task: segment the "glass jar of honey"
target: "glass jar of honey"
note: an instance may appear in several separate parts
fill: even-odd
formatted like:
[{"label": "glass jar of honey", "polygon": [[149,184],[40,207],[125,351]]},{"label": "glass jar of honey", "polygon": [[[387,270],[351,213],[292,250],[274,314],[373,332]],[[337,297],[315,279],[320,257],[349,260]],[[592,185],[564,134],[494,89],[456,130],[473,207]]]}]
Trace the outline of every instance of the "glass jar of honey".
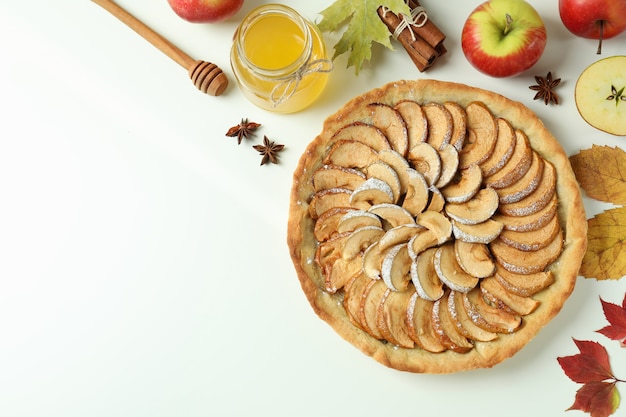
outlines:
[{"label": "glass jar of honey", "polygon": [[299,111],[313,103],[324,89],[328,75],[333,66],[331,61],[327,58],[325,46],[321,35],[317,28],[292,8],[278,4],[268,4],[256,8],[244,17],[235,34],[234,41],[231,51],[231,67],[242,92],[252,103],[266,110],[281,113],[290,113]]}]

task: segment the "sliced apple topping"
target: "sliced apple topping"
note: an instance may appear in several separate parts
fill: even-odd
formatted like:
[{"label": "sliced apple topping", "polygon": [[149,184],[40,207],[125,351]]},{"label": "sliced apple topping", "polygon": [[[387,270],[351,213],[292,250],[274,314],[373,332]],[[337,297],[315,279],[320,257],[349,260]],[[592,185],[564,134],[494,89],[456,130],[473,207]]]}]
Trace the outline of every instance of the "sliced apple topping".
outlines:
[{"label": "sliced apple topping", "polygon": [[544,208],[552,199],[556,191],[555,187],[556,183],[556,173],[554,167],[548,161],[544,161],[544,171],[540,182],[537,188],[528,196],[517,202],[505,204],[500,204],[499,211],[503,214],[511,216],[528,216],[538,212]]},{"label": "sliced apple topping", "polygon": [[388,184],[391,189],[393,197],[393,203],[397,202],[401,193],[401,185],[399,177],[395,169],[385,162],[379,160],[365,167],[364,171],[368,179],[371,178],[377,178]]},{"label": "sliced apple topping", "polygon": [[445,206],[446,202],[445,198],[439,188],[430,186],[429,189],[430,192],[428,204],[424,211],[429,211],[440,212],[444,211]]},{"label": "sliced apple topping", "polygon": [[451,317],[457,328],[460,334],[471,340],[486,342],[494,340],[499,337],[497,333],[486,330],[482,327],[477,326],[469,315],[465,307],[467,294],[455,291],[451,291],[448,297],[448,307]]},{"label": "sliced apple topping", "polygon": [[408,307],[406,311],[406,318],[409,337],[421,348],[429,352],[436,353],[442,352],[447,349],[439,340],[436,336],[432,324],[432,312],[434,303],[418,296],[416,292],[410,298]]},{"label": "sliced apple topping", "polygon": [[487,245],[482,243],[477,243],[465,242],[461,240],[455,240],[454,244],[455,254],[460,267],[467,273],[478,278],[483,278],[491,276],[495,272],[496,266]]},{"label": "sliced apple topping", "polygon": [[313,175],[313,183],[315,191],[332,188],[342,188],[354,190],[367,179],[366,175],[362,172],[356,169],[332,165],[324,165],[316,170]]},{"label": "sliced apple topping", "polygon": [[381,279],[381,274],[382,262],[384,258],[385,254],[380,249],[378,243],[380,242],[375,242],[368,247],[363,253],[362,265],[362,269],[366,276],[371,279]]},{"label": "sliced apple topping", "polygon": [[394,291],[403,291],[407,289],[411,280],[410,274],[411,260],[408,254],[408,249],[406,244],[400,244],[393,247],[387,251],[382,263],[381,272],[381,277],[387,286]]},{"label": "sliced apple topping", "polygon": [[468,224],[463,224],[453,220],[452,225],[453,233],[456,239],[461,240],[466,242],[487,244],[494,241],[500,234],[503,229],[503,224],[492,219],[489,219],[484,222],[472,225]]},{"label": "sliced apple topping", "polygon": [[502,118],[496,118],[498,135],[493,151],[489,158],[488,158],[480,164],[484,177],[488,177],[493,175],[507,164],[513,154],[516,143],[516,137],[515,130],[507,120]]},{"label": "sliced apple topping", "polygon": [[440,280],[449,288],[455,291],[462,292],[467,292],[478,285],[479,279],[469,274],[463,270],[456,259],[455,249],[453,243],[448,243],[438,248],[435,253],[433,261],[435,270]]},{"label": "sliced apple topping", "polygon": [[383,236],[385,232],[381,227],[373,226],[364,226],[353,231],[345,240],[342,253],[342,257],[347,260],[353,259],[373,243],[379,240],[381,236]]},{"label": "sliced apple topping", "polygon": [[407,348],[413,348],[415,343],[410,337],[407,323],[404,318],[410,299],[415,291],[396,292],[388,289],[385,293],[379,307],[378,318],[378,329],[387,341],[397,346]]},{"label": "sliced apple topping", "polygon": [[325,291],[332,294],[343,288],[349,281],[353,277],[361,272],[361,269],[358,262],[352,262],[343,258],[338,258],[333,264],[329,271],[324,277]]},{"label": "sliced apple topping", "polygon": [[365,290],[362,295],[359,313],[359,320],[364,330],[376,339],[383,339],[383,335],[378,328],[378,310],[381,300],[388,288],[382,280],[372,280]]},{"label": "sliced apple topping", "polygon": [[361,320],[360,312],[361,304],[365,291],[367,290],[369,285],[372,285],[374,281],[363,274],[358,274],[347,283],[344,288],[344,292],[343,305],[348,317],[354,326],[363,330],[365,330],[360,320]]},{"label": "sliced apple topping", "polygon": [[460,165],[461,169],[467,168],[472,165],[482,163],[490,157],[493,152],[497,138],[497,125],[495,119],[488,108],[483,103],[477,102],[472,102],[466,107],[467,121],[467,129],[468,133],[465,145],[461,151],[460,156]]},{"label": "sliced apple topping", "polygon": [[504,287],[494,278],[492,277],[481,280],[480,287],[483,294],[493,305],[506,309],[513,314],[524,316],[529,314],[536,310],[540,303],[540,302],[530,297],[520,296],[510,292]]},{"label": "sliced apple topping", "polygon": [[533,295],[546,288],[554,282],[554,277],[551,271],[544,271],[528,274],[521,274],[512,272],[507,270],[500,265],[496,265],[496,271],[494,276],[507,291],[523,297],[528,297]]},{"label": "sliced apple topping", "polygon": [[449,217],[462,224],[476,224],[481,223],[491,218],[499,207],[499,198],[497,192],[493,189],[488,187],[482,189],[473,197],[465,203],[450,203],[445,206],[445,212]]},{"label": "sliced apple topping", "polygon": [[377,178],[369,178],[352,192],[349,199],[349,204],[354,207],[359,208],[368,208],[378,204],[389,203],[389,204],[393,202],[393,190],[389,184]]},{"label": "sliced apple topping", "polygon": [[438,150],[450,142],[454,125],[452,117],[448,109],[441,104],[431,102],[423,105],[422,108],[427,120],[428,128],[428,134],[426,140],[432,147]]},{"label": "sliced apple topping", "polygon": [[384,203],[371,206],[368,211],[378,216],[383,220],[384,226],[386,229],[408,224],[415,223],[413,216],[405,209],[396,205],[388,203]]},{"label": "sliced apple topping", "polygon": [[563,238],[563,233],[561,228],[549,244],[542,248],[534,251],[523,251],[515,248],[505,243],[499,238],[490,244],[490,248],[497,262],[509,271],[522,274],[530,274],[542,271],[550,264],[557,259],[564,245]]},{"label": "sliced apple topping", "polygon": [[413,168],[422,174],[427,181],[429,185],[435,184],[438,180],[441,174],[442,164],[438,151],[431,145],[427,143],[419,143],[409,150],[407,159]]},{"label": "sliced apple topping", "polygon": [[332,189],[326,189],[318,191],[313,195],[309,204],[309,211],[311,218],[316,219],[323,213],[328,210],[338,207],[350,207],[350,198],[353,190],[338,188],[334,188]]},{"label": "sliced apple topping", "polygon": [[439,339],[440,343],[450,350],[459,353],[464,353],[472,349],[473,345],[464,335],[460,333],[453,320],[448,309],[448,304],[449,290],[442,298],[434,302],[432,313],[432,324],[437,338]]},{"label": "sliced apple topping", "polygon": [[412,168],[409,168],[405,171],[408,178],[408,184],[402,205],[411,215],[416,216],[420,213],[425,210],[428,204],[430,193],[428,183],[422,174]]},{"label": "sliced apple topping", "polygon": [[468,315],[474,323],[476,325],[490,332],[499,333],[513,333],[522,323],[521,317],[504,310],[491,305],[486,302],[479,288],[474,288],[465,295],[463,303]]},{"label": "sliced apple topping", "polygon": [[317,241],[320,242],[326,241],[336,234],[340,233],[340,224],[342,219],[350,212],[355,211],[355,209],[347,207],[334,207],[327,210],[319,216],[315,222],[314,231],[314,235]]},{"label": "sliced apple topping", "polygon": [[397,175],[400,182],[400,192],[403,196],[407,192],[407,188],[410,181],[406,170],[410,169],[410,165],[404,157],[394,150],[383,150],[378,153],[378,160],[387,164],[394,169]]},{"label": "sliced apple topping", "polygon": [[457,178],[441,189],[441,192],[448,203],[463,203],[470,200],[479,190],[481,188],[482,180],[482,171],[478,165],[472,165],[467,168],[462,170]]},{"label": "sliced apple topping", "polygon": [[533,251],[541,249],[550,244],[559,231],[561,227],[557,216],[553,216],[551,220],[542,227],[538,229],[530,231],[519,232],[507,230],[502,231],[499,237],[503,242],[517,249],[524,251]]},{"label": "sliced apple topping", "polygon": [[532,161],[527,172],[517,181],[511,185],[497,190],[499,197],[501,203],[505,204],[518,202],[529,195],[537,189],[542,177],[544,166],[544,160],[535,152],[533,152]]},{"label": "sliced apple topping", "polygon": [[384,134],[380,129],[373,125],[360,122],[355,122],[345,126],[336,132],[333,136],[333,141],[355,141],[360,142],[370,147],[376,151],[379,151],[391,149],[391,145]]},{"label": "sliced apple topping", "polygon": [[353,209],[343,209],[340,211],[345,213],[342,216],[338,221],[336,230],[340,233],[347,232],[351,232],[359,228],[367,226],[375,226],[380,228],[382,227],[382,223],[379,217],[373,214],[363,210]]},{"label": "sliced apple topping", "polygon": [[441,145],[439,152],[441,163],[441,172],[437,182],[433,185],[438,188],[442,188],[452,181],[456,174],[459,166],[459,156],[458,152],[454,146],[449,144]]},{"label": "sliced apple topping", "polygon": [[418,143],[425,142],[428,134],[428,128],[427,119],[421,105],[414,101],[408,100],[402,100],[393,107],[400,113],[406,124],[408,135],[408,150]]},{"label": "sliced apple topping", "polygon": [[512,155],[506,164],[500,169],[493,174],[485,178],[485,185],[498,189],[509,186],[520,179],[527,171],[532,161],[532,155],[533,151],[527,136],[521,130],[515,130],[516,140],[514,150]]},{"label": "sliced apple topping", "polygon": [[443,284],[435,270],[434,263],[434,258],[437,248],[433,246],[417,255],[413,260],[411,264],[410,274],[412,282],[419,296],[427,300],[435,301],[442,297],[444,293],[444,289]]},{"label": "sliced apple topping", "polygon": [[450,240],[452,235],[452,226],[448,218],[439,212],[433,211],[425,211],[418,216],[416,221],[418,225],[420,225],[431,231],[437,239],[437,244],[442,244]]},{"label": "sliced apple topping", "polygon": [[494,214],[494,219],[504,224],[504,229],[519,232],[533,231],[546,225],[556,214],[558,205],[558,201],[555,193],[552,193],[552,196],[547,204],[542,208],[534,213],[522,216],[514,216],[498,213]]},{"label": "sliced apple topping", "polygon": [[453,128],[450,141],[457,151],[461,150],[464,144],[467,130],[467,115],[465,110],[459,103],[448,101],[444,103],[444,105],[451,115],[453,123]]},{"label": "sliced apple topping", "polygon": [[405,121],[401,116],[399,112],[388,105],[381,103],[373,103],[367,106],[370,111],[370,116],[373,125],[377,126],[386,136],[393,149],[402,155],[406,155],[408,148],[408,133]]},{"label": "sliced apple topping", "polygon": [[380,236],[379,245],[379,250],[383,251],[393,246],[395,246],[401,243],[407,243],[417,234],[424,230],[424,228],[414,223],[400,225],[387,230],[381,238]]},{"label": "sliced apple topping", "polygon": [[428,229],[424,229],[411,238],[407,244],[410,258],[415,260],[419,254],[428,249],[433,247],[438,246],[438,238],[434,232]]},{"label": "sliced apple topping", "polygon": [[377,160],[377,152],[374,148],[356,140],[339,140],[333,144],[323,161],[325,164],[329,164],[352,168],[363,168]]}]

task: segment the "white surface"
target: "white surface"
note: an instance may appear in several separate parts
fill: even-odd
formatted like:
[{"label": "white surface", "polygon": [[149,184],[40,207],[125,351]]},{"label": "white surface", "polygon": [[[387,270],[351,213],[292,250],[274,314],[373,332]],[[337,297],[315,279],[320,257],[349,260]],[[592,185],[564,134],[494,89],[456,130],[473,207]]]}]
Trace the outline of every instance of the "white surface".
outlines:
[{"label": "white surface", "polygon": [[[352,97],[395,79],[428,77],[463,82],[499,92],[534,109],[571,155],[594,144],[624,147],[625,140],[592,129],[578,116],[573,99],[574,82],[585,67],[598,59],[595,42],[574,37],[560,24],[556,1],[531,1],[546,21],[549,39],[545,55],[533,69],[513,79],[498,80],[481,75],[467,64],[460,48],[460,32],[466,16],[480,1],[423,1],[436,24],[447,34],[447,55],[421,75],[397,43],[395,53],[376,46],[371,64],[356,77],[340,57],[323,97],[309,110],[289,116],[273,115],[249,105],[235,86],[228,62],[230,39],[240,17],[262,1],[249,0],[231,21],[213,25],[192,25],[176,17],[165,2],[119,2],[192,56],[217,63],[232,80],[226,94],[216,99],[197,92],[183,69],[92,2],[61,0],[53,2],[3,2],[0,6],[0,35],[2,39],[0,148],[0,415],[9,417],[238,416],[270,413],[275,416],[478,415],[583,415],[579,412],[564,413],[579,386],[566,378],[555,358],[578,353],[571,338],[601,341],[609,350],[614,370],[625,379],[626,351],[594,331],[606,325],[597,296],[619,304],[626,289],[626,281],[602,282],[581,278],[565,309],[522,352],[493,369],[445,376],[413,375],[387,369],[348,345],[314,314],[301,291],[288,254],[285,238],[291,175],[305,146],[320,130],[323,119]],[[558,89],[563,104],[546,107],[528,88],[535,76],[550,72],[564,80]],[[252,148],[265,135],[286,146],[279,165],[259,167],[260,157]],[[264,124],[256,138],[240,144],[223,134],[243,117]],[[331,1],[307,2],[285,1],[311,20]],[[626,33],[605,42],[603,57],[626,53]],[[585,199],[589,217],[608,207]]]}]

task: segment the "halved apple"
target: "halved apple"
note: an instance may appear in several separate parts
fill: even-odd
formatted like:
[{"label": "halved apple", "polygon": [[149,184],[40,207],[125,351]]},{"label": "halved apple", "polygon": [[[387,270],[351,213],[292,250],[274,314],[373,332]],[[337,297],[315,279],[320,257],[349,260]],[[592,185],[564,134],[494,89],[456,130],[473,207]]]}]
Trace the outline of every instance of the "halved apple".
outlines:
[{"label": "halved apple", "polygon": [[592,64],[583,71],[577,81],[575,88],[575,100],[578,111],[584,120],[593,127],[613,135],[626,136],[626,56],[613,56],[599,60]]}]

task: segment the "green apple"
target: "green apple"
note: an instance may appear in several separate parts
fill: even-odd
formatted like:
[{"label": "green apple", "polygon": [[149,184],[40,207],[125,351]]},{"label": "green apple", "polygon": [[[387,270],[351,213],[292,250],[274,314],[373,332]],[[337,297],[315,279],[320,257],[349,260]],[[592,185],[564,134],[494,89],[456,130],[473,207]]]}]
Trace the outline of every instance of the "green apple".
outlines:
[{"label": "green apple", "polygon": [[584,70],[578,79],[575,89],[575,99],[578,110],[583,119],[593,127],[611,134],[621,136],[626,136],[626,56],[613,56],[596,61]]},{"label": "green apple", "polygon": [[542,55],[547,41],[547,34],[544,23],[537,11],[528,3],[523,0],[491,0],[481,4],[471,12],[463,27],[461,41],[462,49],[468,61],[478,70],[493,77],[508,77],[516,75],[532,67]]}]

